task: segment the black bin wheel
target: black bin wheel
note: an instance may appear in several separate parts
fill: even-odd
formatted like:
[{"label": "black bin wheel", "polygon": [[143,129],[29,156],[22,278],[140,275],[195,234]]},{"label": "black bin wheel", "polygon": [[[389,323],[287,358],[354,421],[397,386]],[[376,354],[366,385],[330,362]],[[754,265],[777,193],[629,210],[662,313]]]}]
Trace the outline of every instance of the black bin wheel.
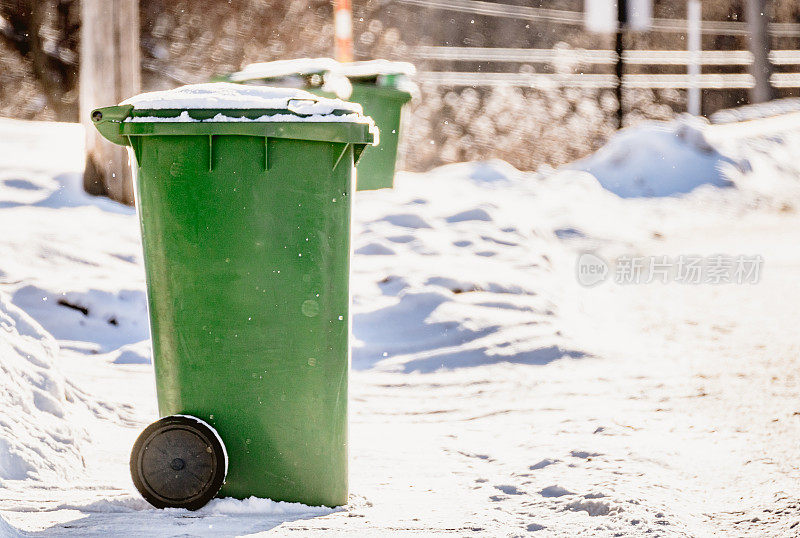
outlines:
[{"label": "black bin wheel", "polygon": [[196,510],[201,508],[214,498],[224,483],[227,470],[227,455],[223,444],[213,428],[201,420],[186,415],[175,415],[162,418],[147,427],[136,440],[131,454],[130,469],[134,484],[145,500],[157,508],[181,508]]}]

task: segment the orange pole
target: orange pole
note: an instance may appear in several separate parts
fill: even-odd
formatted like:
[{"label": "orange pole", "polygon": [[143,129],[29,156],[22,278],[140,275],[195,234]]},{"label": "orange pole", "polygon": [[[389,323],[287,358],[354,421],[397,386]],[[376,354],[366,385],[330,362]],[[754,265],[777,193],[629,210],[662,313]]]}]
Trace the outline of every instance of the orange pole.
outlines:
[{"label": "orange pole", "polygon": [[352,15],[351,0],[334,0],[334,23],[335,45],[335,59],[341,62],[353,62],[353,46]]}]

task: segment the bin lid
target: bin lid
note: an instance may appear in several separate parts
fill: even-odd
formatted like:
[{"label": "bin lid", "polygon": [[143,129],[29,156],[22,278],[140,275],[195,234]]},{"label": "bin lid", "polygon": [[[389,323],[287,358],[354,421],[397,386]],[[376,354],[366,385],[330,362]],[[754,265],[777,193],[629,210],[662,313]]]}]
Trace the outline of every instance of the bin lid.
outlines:
[{"label": "bin lid", "polygon": [[340,73],[349,78],[371,78],[383,75],[404,75],[410,77],[416,73],[416,69],[414,65],[408,62],[391,61],[383,59],[360,61],[337,64],[337,68]]},{"label": "bin lid", "polygon": [[372,86],[384,89],[387,96],[394,96],[406,100],[419,95],[419,89],[410,79],[416,72],[415,66],[407,62],[399,62],[380,59],[376,60],[362,61],[337,64],[336,73],[346,78],[353,84]]},{"label": "bin lid", "polygon": [[235,82],[239,82],[247,80],[260,79],[279,78],[294,75],[306,76],[317,74],[322,75],[328,72],[336,70],[338,63],[336,60],[329,58],[301,58],[289,60],[281,60],[248,64],[240,71],[229,75],[228,80]]},{"label": "bin lid", "polygon": [[391,61],[383,59],[351,62],[339,62],[331,58],[300,58],[289,60],[280,60],[248,64],[240,71],[229,75],[228,79],[234,82],[246,80],[276,78],[297,75],[303,76],[333,72],[349,77],[358,78],[374,77],[380,75],[398,75],[413,76],[416,72],[415,66],[408,62]]},{"label": "bin lid", "polygon": [[408,62],[393,61],[382,59],[342,63],[330,58],[301,58],[290,60],[281,60],[249,64],[240,71],[227,76],[227,80],[234,82],[271,81],[296,77],[307,77],[317,75],[322,83],[322,89],[334,93],[341,98],[348,98],[351,92],[350,81],[396,89],[414,95],[418,93],[416,86],[408,79],[416,73],[416,67]]},{"label": "bin lid", "polygon": [[93,123],[104,137],[117,144],[129,145],[128,136],[180,134],[238,134],[378,145],[378,130],[371,118],[364,116],[360,104],[325,98],[295,88],[255,86],[218,82],[183,86],[170,90],[145,93],[129,98],[117,106],[100,108],[92,112]]},{"label": "bin lid", "polygon": [[269,85],[273,85],[301,87],[317,87],[342,99],[347,99],[353,90],[348,78],[337,72],[338,61],[328,58],[300,58],[291,60],[281,60],[248,64],[240,71],[231,74],[226,77],[226,81],[241,83],[252,83],[261,81]]}]

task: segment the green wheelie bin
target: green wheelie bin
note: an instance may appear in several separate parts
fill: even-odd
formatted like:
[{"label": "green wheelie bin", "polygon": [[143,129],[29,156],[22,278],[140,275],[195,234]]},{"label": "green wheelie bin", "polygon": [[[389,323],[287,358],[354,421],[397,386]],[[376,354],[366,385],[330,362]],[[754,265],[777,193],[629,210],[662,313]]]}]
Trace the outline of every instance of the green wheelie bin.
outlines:
[{"label": "green wheelie bin", "polygon": [[392,187],[394,178],[401,125],[401,114],[403,107],[419,91],[409,78],[416,72],[411,63],[380,60],[340,63],[328,58],[302,58],[294,60],[281,60],[247,65],[243,70],[226,76],[227,81],[245,84],[261,84],[300,87],[318,95],[329,97],[337,97],[361,104],[365,114],[372,118],[380,130],[381,136],[379,145],[365,154],[357,166],[357,190],[373,190]]},{"label": "green wheelie bin", "polygon": [[357,186],[358,190],[372,190],[392,187],[395,172],[401,125],[401,115],[403,107],[418,90],[409,77],[415,73],[414,66],[409,63],[380,60],[340,63],[337,67],[338,73],[345,76],[351,82],[352,90],[349,100],[362,105],[364,113],[373,119],[380,130],[381,135],[380,144],[361,159],[358,165],[358,175]]},{"label": "green wheelie bin", "polygon": [[129,147],[136,178],[135,193],[142,234],[159,413],[163,417],[139,435],[130,457],[134,485],[153,506],[198,509],[215,496],[240,498],[258,497],[316,505],[338,506],[347,503],[347,395],[349,360],[349,291],[350,223],[353,168],[365,147],[378,139],[375,126],[350,103],[320,98],[302,90],[211,83],[140,95],[117,105],[92,111],[93,123],[106,139]]}]

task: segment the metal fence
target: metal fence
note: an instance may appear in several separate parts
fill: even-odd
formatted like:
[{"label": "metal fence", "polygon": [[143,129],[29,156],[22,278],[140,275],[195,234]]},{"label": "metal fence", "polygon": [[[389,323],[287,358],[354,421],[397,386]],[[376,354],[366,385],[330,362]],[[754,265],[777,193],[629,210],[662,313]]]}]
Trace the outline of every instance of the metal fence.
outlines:
[{"label": "metal fence", "polygon": [[[421,82],[460,86],[487,86],[510,85],[544,89],[558,87],[613,88],[617,83],[615,75],[566,72],[588,65],[614,65],[618,55],[612,50],[497,48],[419,46],[410,48],[410,56],[416,60],[473,62],[509,62],[529,64],[549,64],[555,66],[557,73],[458,72],[438,71],[423,71],[417,75]],[[747,73],[705,73],[700,75],[680,74],[627,74],[623,76],[622,85],[629,88],[660,88],[745,89],[754,86],[753,76]],[[629,50],[622,55],[627,65],[652,66],[687,66],[694,63],[704,66],[749,66],[754,61],[750,51],[702,51],[695,59],[689,51],[663,50]],[[771,52],[770,59],[774,65],[800,65],[800,50],[780,50]],[[770,79],[775,88],[800,88],[800,73],[774,73]]]},{"label": "metal fence", "polygon": [[[405,142],[402,148],[404,168],[420,171],[444,163],[476,159],[501,158],[524,170],[546,165],[555,166],[580,158],[598,148],[615,132],[617,104],[616,52],[610,48],[612,37],[585,32],[583,12],[475,0],[373,0],[382,7],[377,10],[400,31],[394,41],[378,49],[378,53],[412,61],[420,68],[417,77],[424,98],[412,105]],[[630,32],[630,48],[621,55],[627,69],[621,79],[625,126],[646,120],[668,120],[691,108],[709,113],[747,102],[747,91],[756,84],[748,69],[755,59],[748,50],[700,50],[698,35],[705,35],[707,46],[713,41],[718,48],[741,49],[750,30],[745,22],[730,20],[702,20],[692,15],[690,20],[679,18],[654,18],[650,33]],[[770,80],[781,96],[796,95],[800,84],[800,50],[774,50],[769,57],[776,69]],[[800,22],[770,23],[769,32],[782,49],[790,49],[800,34]],[[361,53],[366,56],[377,52],[365,48]],[[563,2],[563,6],[574,6],[578,2]]]},{"label": "metal fence", "polygon": [[[584,25],[584,14],[580,12],[488,2],[477,0],[390,0],[394,3],[480,15],[574,25]],[[701,21],[701,32],[705,34],[748,35],[749,33],[746,23],[730,21]],[[652,18],[652,30],[660,32],[683,33],[687,31],[688,21],[681,19]],[[769,28],[770,34],[779,37],[800,37],[800,23],[770,23]]]}]

